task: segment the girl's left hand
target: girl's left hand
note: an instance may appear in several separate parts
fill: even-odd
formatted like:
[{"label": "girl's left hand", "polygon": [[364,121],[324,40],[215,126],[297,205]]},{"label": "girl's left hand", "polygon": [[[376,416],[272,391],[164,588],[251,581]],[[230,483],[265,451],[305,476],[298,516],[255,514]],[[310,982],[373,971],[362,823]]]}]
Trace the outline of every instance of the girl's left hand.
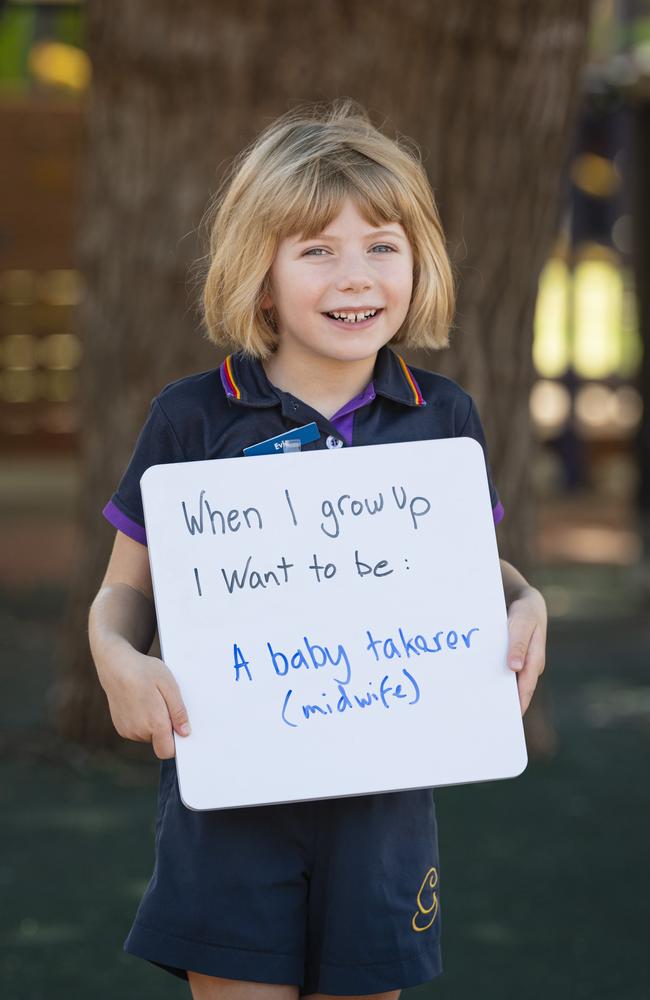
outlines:
[{"label": "girl's left hand", "polygon": [[547,609],[543,596],[536,588],[528,586],[521,591],[508,607],[508,630],[509,634],[507,660],[508,666],[518,673],[517,682],[522,715],[526,712],[534,693],[539,677],[544,672],[546,655]]}]

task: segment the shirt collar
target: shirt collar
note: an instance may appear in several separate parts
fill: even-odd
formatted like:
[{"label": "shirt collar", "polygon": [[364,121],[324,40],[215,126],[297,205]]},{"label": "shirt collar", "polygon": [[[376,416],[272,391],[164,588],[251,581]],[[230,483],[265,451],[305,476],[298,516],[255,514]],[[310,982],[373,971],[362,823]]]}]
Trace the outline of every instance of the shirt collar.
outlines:
[{"label": "shirt collar", "polygon": [[427,405],[417,382],[411,370],[401,356],[385,346],[380,349],[377,357],[374,374],[374,384],[376,393],[397,402],[408,406],[419,407]]},{"label": "shirt collar", "polygon": [[[249,357],[242,352],[238,352],[227,357],[220,367],[220,375],[225,394],[234,402],[253,407],[268,407],[279,404],[278,394],[268,379],[259,359]],[[414,375],[401,356],[385,346],[378,352],[373,379],[374,390],[376,394],[408,406],[417,407],[426,405]]]}]

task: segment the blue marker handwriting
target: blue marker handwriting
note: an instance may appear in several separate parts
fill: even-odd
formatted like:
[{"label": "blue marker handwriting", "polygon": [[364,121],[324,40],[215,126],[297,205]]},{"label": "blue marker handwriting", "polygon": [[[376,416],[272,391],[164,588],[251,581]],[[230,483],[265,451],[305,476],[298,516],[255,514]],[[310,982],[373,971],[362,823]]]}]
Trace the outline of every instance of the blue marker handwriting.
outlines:
[{"label": "blue marker handwriting", "polygon": [[[281,648],[276,640],[266,642],[263,659],[276,677],[288,679],[291,686],[284,695],[280,713],[282,722],[293,729],[315,717],[334,717],[352,711],[352,715],[378,705],[388,710],[398,702],[411,707],[420,701],[420,690],[413,665],[393,664],[399,673],[397,681],[391,674],[361,682],[351,687],[353,658],[343,643],[316,642],[304,634],[301,641]],[[367,628],[359,655],[367,654],[375,664],[391,661],[411,660],[447,652],[455,656],[472,648],[472,641],[480,630],[475,626],[464,629],[449,629],[412,633],[400,626],[392,634],[380,635]],[[300,677],[305,672],[323,672],[325,688],[332,683],[337,686],[334,692],[321,691],[319,696],[310,695],[308,701],[295,689]],[[234,680],[252,682],[254,678],[250,663],[239,644],[233,643]]]},{"label": "blue marker handwriting", "polygon": [[[370,629],[366,630],[363,649],[373,657],[375,664],[384,661],[418,658],[422,655],[469,650],[474,636],[480,629],[474,626],[467,629],[440,629],[432,633],[410,633],[399,627],[394,635],[376,636]],[[326,668],[329,673],[336,671],[335,682],[349,684],[352,670],[352,659],[342,642],[329,645],[312,641],[307,635],[303,635],[301,642],[288,648],[281,649],[276,642],[267,641],[265,645],[268,662],[277,677],[286,677],[297,671],[318,671]],[[240,645],[236,641],[233,645],[233,668],[235,681],[239,681],[244,674],[249,681],[253,680],[250,662]]]},{"label": "blue marker handwriting", "polygon": [[351,672],[351,664],[350,659],[343,645],[339,643],[333,653],[328,646],[311,643],[307,636],[303,636],[303,646],[299,646],[293,653],[286,653],[273,647],[271,643],[267,642],[267,648],[274,671],[279,676],[286,676],[290,670],[311,669],[317,670],[330,666],[337,669],[338,674],[342,672],[344,676],[333,678],[343,684],[349,683]]},{"label": "blue marker handwriting", "polygon": [[[366,650],[374,655],[375,661],[379,662],[382,658],[387,660],[417,657],[423,654],[431,654],[439,652],[444,649],[453,650],[460,648],[470,649],[473,633],[480,631],[477,627],[472,627],[465,632],[453,630],[438,630],[433,635],[413,634],[408,634],[400,627],[397,631],[396,636],[380,637],[375,638],[370,630],[366,631],[367,641]],[[463,643],[459,648],[459,640]]]},{"label": "blue marker handwriting", "polygon": [[420,699],[420,689],[414,675],[402,667],[400,680],[396,682],[386,673],[378,683],[369,682],[366,688],[357,693],[349,690],[346,684],[338,682],[335,695],[330,696],[324,691],[318,701],[302,702],[293,689],[289,689],[284,696],[281,712],[281,717],[284,724],[292,728],[296,728],[313,719],[321,719],[350,712],[354,715],[378,706],[388,710],[399,702],[411,706],[416,704]]}]

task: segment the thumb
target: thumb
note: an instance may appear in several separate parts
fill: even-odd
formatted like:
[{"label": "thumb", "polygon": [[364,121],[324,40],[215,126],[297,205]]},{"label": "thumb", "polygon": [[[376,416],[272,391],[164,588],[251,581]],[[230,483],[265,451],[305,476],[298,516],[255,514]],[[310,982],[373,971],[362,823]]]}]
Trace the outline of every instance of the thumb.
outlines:
[{"label": "thumb", "polygon": [[163,671],[158,680],[158,687],[165,701],[171,722],[174,729],[180,736],[188,736],[191,732],[188,714],[185,706],[176,680],[170,670],[163,663]]}]

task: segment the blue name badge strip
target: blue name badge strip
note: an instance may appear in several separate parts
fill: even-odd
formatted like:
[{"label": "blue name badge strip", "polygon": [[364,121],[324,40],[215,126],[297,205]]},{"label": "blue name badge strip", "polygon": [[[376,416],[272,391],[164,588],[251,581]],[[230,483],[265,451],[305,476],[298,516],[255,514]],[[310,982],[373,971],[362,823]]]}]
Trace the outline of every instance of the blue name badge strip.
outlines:
[{"label": "blue name badge strip", "polygon": [[[320,436],[320,432],[315,422],[310,423],[244,448],[243,452],[245,456],[253,456],[277,453],[281,454],[286,451],[300,450],[303,445],[318,440]],[[289,442],[290,446],[285,449],[285,442]]]}]

